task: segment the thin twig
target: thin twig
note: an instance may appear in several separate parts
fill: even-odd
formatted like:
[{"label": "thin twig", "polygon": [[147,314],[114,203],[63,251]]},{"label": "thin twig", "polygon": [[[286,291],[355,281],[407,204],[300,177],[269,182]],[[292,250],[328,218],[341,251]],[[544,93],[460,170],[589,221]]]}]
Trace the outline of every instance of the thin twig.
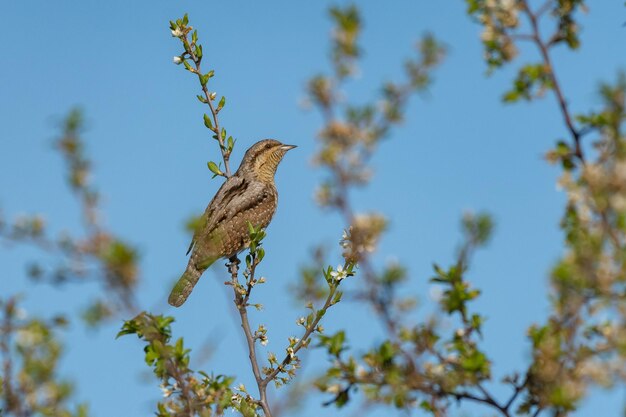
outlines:
[{"label": "thin twig", "polygon": [[525,378],[523,382],[522,383],[518,385],[516,383],[514,391],[508,402],[504,405],[504,408],[508,410],[522,391],[525,389],[529,381],[530,376],[529,378],[530,373],[527,373]]},{"label": "thin twig", "polygon": [[537,13],[533,13],[528,4],[528,0],[522,0],[521,4],[529,20],[532,31],[532,39],[538,48],[549,76],[553,84],[553,90],[557,99],[562,116],[566,126],[570,133],[573,139],[575,148],[573,153],[580,161],[583,166],[585,163],[585,157],[582,148],[580,131],[574,126],[573,119],[569,111],[567,103],[560,84],[556,76],[549,52],[548,45],[544,42],[539,29],[539,19],[541,10]]},{"label": "thin twig", "polygon": [[[225,168],[224,177],[230,177],[231,173],[229,163],[230,154],[225,145],[224,140],[225,139],[222,135],[218,118],[218,112],[214,105],[207,87],[207,85],[201,82],[201,87],[204,94],[204,98],[210,109],[212,116],[216,134]],[[198,58],[185,35],[181,37],[181,39],[187,52],[194,63],[195,67],[195,72],[200,80],[202,76],[201,63],[201,58]]]},{"label": "thin twig", "polygon": [[14,413],[16,417],[27,417],[31,413],[25,408],[23,403],[15,392],[12,380],[13,376],[13,362],[11,357],[10,340],[11,335],[15,329],[14,325],[12,321],[13,311],[15,308],[15,298],[10,298],[5,303],[3,315],[2,325],[0,329],[0,351],[3,357],[3,371],[4,375],[3,379],[4,399],[6,411]]},{"label": "thin twig", "polygon": [[447,394],[454,396],[458,400],[465,399],[480,403],[487,404],[497,409],[501,412],[504,417],[510,417],[509,411],[499,404],[492,396],[488,394],[484,394],[484,397],[480,397],[471,393],[462,391],[463,392],[456,392]]},{"label": "thin twig", "polygon": [[[231,275],[231,283],[234,293],[234,301],[240,316],[241,322],[241,326],[244,332],[247,344],[249,358],[258,389],[259,393],[259,399],[258,403],[261,407],[266,417],[272,417],[271,410],[267,398],[267,384],[265,384],[259,366],[256,351],[255,337],[252,332],[249,321],[247,311],[249,297],[251,288],[250,281],[249,281],[245,296],[239,292],[238,270],[240,262],[236,255],[229,259],[228,268]],[[254,270],[255,266],[254,264],[251,269]],[[253,277],[251,271],[251,278]]]},{"label": "thin twig", "polygon": [[[549,52],[549,47],[553,41],[544,42],[541,36],[539,28],[539,18],[545,11],[545,4],[538,12],[533,13],[530,8],[527,0],[523,0],[521,4],[530,22],[532,30],[531,39],[538,48],[553,84],[553,88],[564,121],[574,143],[574,154],[584,167],[586,162],[582,146],[582,139],[585,134],[591,132],[590,128],[582,130],[575,127],[573,122],[573,118],[569,110],[563,91],[554,71]],[[609,218],[606,210],[598,209],[603,226],[616,248],[621,248],[621,243],[610,224]]]},{"label": "thin twig", "polygon": [[549,11],[553,3],[553,0],[546,0],[543,5],[538,8],[536,13],[535,14],[536,17],[539,18],[544,14]]},{"label": "thin twig", "polygon": [[[299,350],[308,345],[309,336],[314,332],[322,318],[324,314],[318,314],[316,317],[306,329],[303,335],[293,348],[293,355],[295,356]],[[269,384],[291,361],[292,357],[288,354],[283,360],[281,364],[278,366],[270,373],[266,377],[263,381],[263,386]],[[331,305],[337,289],[337,285],[332,285],[327,298],[323,306],[319,311],[326,311]]]},{"label": "thin twig", "polygon": [[185,404],[186,412],[188,417],[195,417],[195,408],[193,404],[193,399],[187,382],[182,375],[179,367],[174,360],[170,359],[168,365],[169,371],[172,375],[180,389],[181,395],[185,399]]}]

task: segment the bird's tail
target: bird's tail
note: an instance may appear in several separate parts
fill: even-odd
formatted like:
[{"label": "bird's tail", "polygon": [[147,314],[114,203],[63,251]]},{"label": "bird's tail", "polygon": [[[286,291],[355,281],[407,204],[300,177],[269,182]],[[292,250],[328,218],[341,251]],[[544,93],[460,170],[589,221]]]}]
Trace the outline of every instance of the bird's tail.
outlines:
[{"label": "bird's tail", "polygon": [[186,301],[203,272],[209,265],[201,269],[196,268],[195,266],[190,264],[186,270],[175,285],[170,294],[167,302],[172,306],[179,307]]}]

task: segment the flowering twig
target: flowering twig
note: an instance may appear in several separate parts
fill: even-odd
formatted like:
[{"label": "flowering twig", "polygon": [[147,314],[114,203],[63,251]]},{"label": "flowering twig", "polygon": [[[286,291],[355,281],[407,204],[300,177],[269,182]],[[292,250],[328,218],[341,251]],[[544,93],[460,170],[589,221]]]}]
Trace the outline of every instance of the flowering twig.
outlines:
[{"label": "flowering twig", "polygon": [[569,111],[567,103],[560,84],[554,70],[549,51],[549,47],[551,43],[546,43],[542,38],[539,27],[539,19],[545,12],[548,8],[551,2],[547,2],[535,14],[531,9],[527,0],[520,1],[522,8],[529,20],[532,31],[530,38],[538,48],[548,75],[551,80],[554,93],[557,99],[562,116],[566,126],[574,142],[574,154],[580,161],[583,166],[585,163],[585,158],[581,144],[582,132],[574,126],[573,119]]},{"label": "flowering twig", "polygon": [[[260,341],[263,346],[267,343],[266,329],[262,324],[254,333],[249,322],[247,309],[250,305],[249,301],[253,287],[258,283],[261,284],[265,282],[264,278],[257,279],[255,276],[257,267],[264,257],[264,251],[260,244],[266,233],[261,229],[256,229],[249,224],[251,241],[249,253],[246,257],[246,267],[242,274],[246,279],[245,284],[240,283],[238,275],[240,260],[236,257],[232,257],[229,261],[228,266],[231,276],[231,280],[225,284],[233,286],[234,296],[234,301],[240,316],[241,326],[244,332],[248,350],[248,355],[259,393],[259,398],[255,403],[263,409],[265,417],[272,417],[272,412],[267,397],[267,388],[270,383],[276,380],[281,373],[286,373],[291,377],[294,371],[293,369],[287,369],[290,364],[299,362],[297,354],[301,349],[307,347],[314,332],[321,332],[322,328],[319,324],[329,307],[340,301],[341,293],[337,291],[340,281],[344,278],[352,274],[353,265],[340,266],[335,270],[328,268],[325,273],[329,287],[329,294],[322,308],[313,312],[306,318],[301,318],[297,323],[305,327],[305,331],[301,339],[290,338],[290,344],[285,357],[281,363],[276,362],[273,355],[270,356],[270,367],[261,369],[256,350],[256,342]],[[260,308],[258,304],[254,307]]]},{"label": "flowering twig", "polygon": [[13,378],[13,365],[12,356],[10,350],[10,338],[14,331],[12,320],[15,308],[15,299],[13,298],[6,301],[2,306],[2,324],[0,328],[0,353],[2,354],[3,364],[2,390],[4,391],[4,404],[3,408],[8,412],[13,412],[18,417],[26,416],[25,412],[22,408],[21,401],[14,391]]},{"label": "flowering twig", "polygon": [[240,261],[236,255],[229,259],[228,268],[231,274],[231,282],[227,283],[233,287],[234,295],[234,301],[240,316],[241,324],[246,340],[248,351],[248,355],[259,393],[258,405],[261,406],[266,417],[272,416],[270,407],[267,398],[266,384],[263,384],[263,379],[257,357],[256,350],[256,337],[253,335],[249,321],[247,309],[251,290],[255,282],[254,274],[258,263],[255,253],[254,259],[249,268],[249,276],[245,287],[240,284],[238,278],[238,274]]},{"label": "flowering twig", "polygon": [[[198,32],[188,25],[188,17],[186,13],[183,18],[175,21],[170,21],[171,34],[182,42],[185,51],[179,56],[174,56],[174,63],[184,65],[185,69],[192,73],[197,75],[203,94],[196,96],[201,103],[207,104],[210,108],[211,116],[204,115],[204,123],[206,127],[214,133],[213,138],[217,140],[224,164],[224,171],[221,171],[215,163],[209,161],[209,168],[215,175],[227,177],[231,176],[229,161],[234,145],[234,140],[231,135],[227,137],[227,132],[219,123],[218,115],[225,105],[226,99],[223,95],[219,102],[215,103],[217,96],[216,92],[210,92],[207,86],[209,81],[214,75],[214,69],[208,72],[203,74],[201,67],[201,63],[203,58],[203,48],[198,42]],[[191,42],[189,39],[189,33],[191,33]],[[187,61],[190,59],[194,66]]]},{"label": "flowering twig", "polygon": [[92,174],[91,161],[87,156],[85,142],[81,134],[84,129],[84,119],[82,111],[73,108],[61,123],[61,133],[54,143],[56,148],[61,154],[66,167],[67,183],[77,200],[83,216],[83,237],[74,237],[65,232],[56,238],[50,236],[44,217],[36,215],[19,217],[12,222],[6,221],[0,217],[0,239],[15,243],[29,244],[61,258],[61,265],[49,272],[37,263],[32,263],[27,271],[33,280],[46,279],[55,284],[71,281],[82,282],[89,280],[99,281],[109,291],[105,292],[106,299],[94,301],[84,312],[83,317],[89,325],[95,325],[114,314],[115,310],[135,311],[137,303],[134,294],[139,276],[138,266],[139,254],[135,247],[106,228],[99,216],[99,193],[91,178]]},{"label": "flowering twig", "polygon": [[284,371],[286,366],[289,365],[294,358],[301,349],[308,346],[310,342],[310,338],[314,331],[318,330],[319,323],[330,306],[337,302],[336,296],[339,283],[338,281],[335,285],[331,285],[330,288],[329,293],[322,307],[318,312],[315,319],[309,324],[305,326],[305,332],[295,346],[289,348],[287,354],[281,363],[270,372],[267,375],[263,381],[265,386],[275,379],[278,374]]}]

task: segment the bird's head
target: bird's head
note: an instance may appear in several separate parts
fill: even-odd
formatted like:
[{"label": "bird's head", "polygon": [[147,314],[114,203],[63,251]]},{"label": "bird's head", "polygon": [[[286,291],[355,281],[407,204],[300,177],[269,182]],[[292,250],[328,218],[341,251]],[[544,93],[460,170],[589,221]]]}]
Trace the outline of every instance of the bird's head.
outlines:
[{"label": "bird's head", "polygon": [[295,145],[286,145],[276,140],[270,139],[265,139],[256,143],[247,150],[238,171],[239,174],[251,175],[265,182],[272,182],[278,165],[287,151],[296,147]]}]

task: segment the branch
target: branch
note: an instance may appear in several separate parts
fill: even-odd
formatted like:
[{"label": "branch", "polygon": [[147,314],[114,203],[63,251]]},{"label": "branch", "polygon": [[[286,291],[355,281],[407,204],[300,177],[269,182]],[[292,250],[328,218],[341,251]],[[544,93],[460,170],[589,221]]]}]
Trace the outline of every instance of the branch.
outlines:
[{"label": "branch", "polygon": [[15,298],[9,298],[4,304],[2,325],[0,328],[0,352],[3,358],[3,369],[2,388],[4,392],[4,409],[8,412],[13,412],[16,417],[26,417],[30,415],[30,411],[24,408],[24,405],[18,394],[15,392],[12,380],[13,376],[13,362],[11,356],[10,339],[11,335],[15,329],[12,319],[14,314],[15,306]]},{"label": "branch", "polygon": [[[544,63],[548,71],[563,119],[574,143],[574,154],[580,161],[583,167],[586,163],[582,145],[582,137],[592,130],[588,129],[581,130],[575,127],[573,123],[573,118],[569,110],[563,91],[554,71],[554,68],[549,53],[549,48],[553,43],[552,41],[546,42],[542,39],[539,28],[539,18],[546,12],[548,1],[538,12],[533,13],[530,8],[527,0],[523,0],[521,4],[530,22],[532,30],[531,40],[538,48]],[[616,248],[622,247],[620,241],[610,224],[608,215],[605,209],[599,209],[601,220],[604,228]]]},{"label": "branch", "polygon": [[193,400],[188,383],[184,378],[177,364],[170,358],[168,361],[168,369],[174,379],[179,387],[181,391],[181,396],[184,398],[187,416],[190,417],[194,417],[196,409],[193,404]]},{"label": "branch", "polygon": [[283,360],[280,365],[276,367],[273,371],[266,376],[262,383],[265,386],[275,379],[278,374],[290,363],[292,359],[303,347],[308,346],[310,335],[314,332],[326,311],[333,303],[334,297],[339,284],[337,283],[330,286],[330,290],[327,298],[323,306],[316,315],[316,317],[306,329],[302,337],[293,348],[293,352],[287,355]]},{"label": "branch", "polygon": [[513,393],[509,400],[505,405],[504,408],[508,410],[522,391],[525,389],[529,381],[530,375],[528,372],[522,384],[516,385]]},{"label": "branch", "polygon": [[256,354],[255,336],[252,333],[247,313],[248,301],[252,286],[251,283],[254,277],[254,271],[256,267],[256,261],[251,264],[251,274],[248,282],[246,291],[244,296],[239,290],[240,286],[238,280],[238,273],[240,261],[236,255],[229,259],[228,269],[231,275],[231,282],[234,292],[234,302],[240,315],[241,321],[241,326],[244,332],[248,349],[249,358],[258,389],[260,398],[258,402],[262,409],[266,417],[271,417],[272,415],[267,398],[267,385],[264,381],[261,373]]},{"label": "branch", "polygon": [[543,41],[539,28],[539,18],[545,11],[543,6],[536,14],[532,12],[527,0],[522,0],[521,5],[529,20],[532,31],[531,39],[538,48],[544,64],[545,65],[553,85],[553,90],[557,99],[561,113],[567,128],[574,142],[575,147],[574,154],[580,161],[582,165],[585,165],[585,157],[582,148],[581,142],[582,136],[581,131],[574,126],[572,117],[569,111],[567,103],[560,84],[555,73],[549,52],[549,44]]},{"label": "branch", "polygon": [[209,106],[213,120],[214,125],[214,129],[212,129],[216,134],[225,168],[225,177],[230,177],[231,173],[229,165],[229,161],[230,153],[225,145],[225,139],[222,134],[219,123],[218,116],[219,110],[214,106],[213,101],[216,98],[214,94],[209,93],[206,82],[203,82],[202,78],[203,76],[201,68],[201,63],[202,57],[197,55],[193,48],[191,46],[186,35],[180,39],[183,42],[186,52],[194,63],[195,68],[193,72],[198,76],[204,96],[206,104]]},{"label": "branch", "polygon": [[501,412],[504,417],[510,417],[508,410],[502,406],[487,392],[483,392],[484,397],[480,397],[467,392],[461,391],[463,392],[457,392],[449,393],[441,392],[445,395],[450,395],[454,396],[457,401],[463,399],[470,400],[472,401],[489,405],[497,409]]},{"label": "branch", "polygon": [[[225,172],[223,172],[216,167],[213,169],[210,164],[209,167],[213,173],[227,178],[231,176],[229,161],[233,143],[232,138],[228,138],[228,143],[226,143],[225,130],[219,126],[218,114],[225,104],[225,97],[222,97],[216,107],[213,102],[216,97],[216,93],[210,93],[207,87],[208,80],[213,77],[214,71],[203,74],[201,68],[201,63],[203,56],[202,45],[198,44],[197,33],[191,26],[188,26],[188,16],[185,14],[184,18],[169,22],[172,35],[180,40],[183,44],[185,51],[179,56],[174,57],[174,64],[184,64],[185,69],[197,75],[204,96],[198,95],[197,98],[203,103],[208,104],[212,117],[212,121],[205,113],[205,123],[206,127],[215,133],[214,138],[218,141],[225,168]],[[187,35],[193,31],[190,43]],[[187,62],[187,58],[191,59],[193,66]]]}]

